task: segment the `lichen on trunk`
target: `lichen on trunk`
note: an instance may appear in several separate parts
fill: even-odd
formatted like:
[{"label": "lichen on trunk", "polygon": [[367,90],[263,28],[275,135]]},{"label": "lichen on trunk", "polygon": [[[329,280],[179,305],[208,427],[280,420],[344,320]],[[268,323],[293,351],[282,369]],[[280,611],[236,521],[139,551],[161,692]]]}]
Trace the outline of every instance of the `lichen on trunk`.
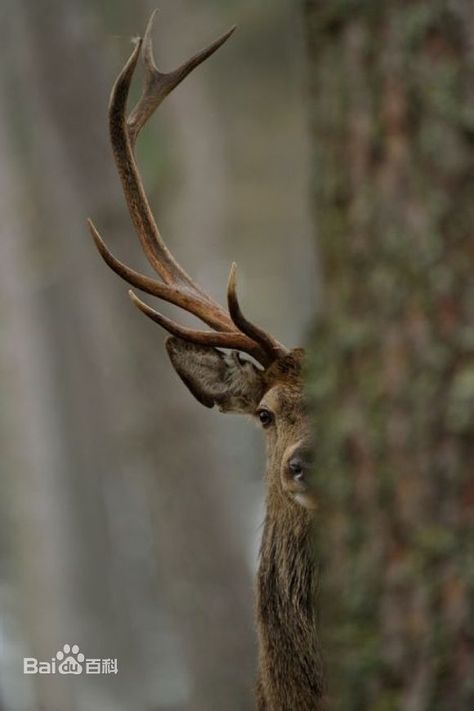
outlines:
[{"label": "lichen on trunk", "polygon": [[310,386],[317,430],[316,477],[320,496],[316,548],[321,567],[321,630],[333,709],[463,710],[474,707],[474,277],[474,124],[473,55],[474,17],[470,3],[424,0],[400,3],[305,0],[305,11],[310,69],[313,152],[313,203],[324,282],[322,314],[313,332]]}]

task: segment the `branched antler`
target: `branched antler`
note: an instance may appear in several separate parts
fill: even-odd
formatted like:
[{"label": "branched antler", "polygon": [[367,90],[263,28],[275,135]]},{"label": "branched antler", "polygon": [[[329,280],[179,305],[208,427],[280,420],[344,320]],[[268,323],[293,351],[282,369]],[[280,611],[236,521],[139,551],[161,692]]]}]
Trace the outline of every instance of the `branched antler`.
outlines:
[{"label": "branched antler", "polygon": [[[111,92],[109,108],[109,129],[113,152],[128,209],[143,250],[150,264],[160,277],[161,282],[129,268],[111,253],[93,223],[89,219],[89,227],[100,254],[109,267],[130,284],[149,294],[175,305],[194,315],[211,327],[213,331],[202,331],[184,327],[156,311],[137,297],[133,291],[128,291],[133,303],[144,313],[172,334],[197,344],[222,347],[246,352],[266,366],[287,350],[267,333],[247,320],[241,312],[236,293],[236,269],[232,264],[228,285],[228,313],[199,287],[176,261],[161,236],[148,201],[134,155],[134,147],[140,131],[153,113],[172,90],[195,68],[214,53],[234,32],[234,27],[172,72],[162,74],[155,65],[151,37],[156,10],[151,16],[143,40],[138,41],[130,57],[118,77]],[[144,89],[140,98],[127,119],[126,115],[128,94],[136,66],[141,55],[145,71]]]}]

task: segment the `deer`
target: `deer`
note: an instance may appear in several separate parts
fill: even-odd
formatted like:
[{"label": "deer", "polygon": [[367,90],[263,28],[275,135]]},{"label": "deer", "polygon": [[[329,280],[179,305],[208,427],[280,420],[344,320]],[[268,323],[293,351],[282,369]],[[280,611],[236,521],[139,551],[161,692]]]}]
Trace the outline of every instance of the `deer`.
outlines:
[{"label": "deer", "polygon": [[[311,711],[322,708],[324,685],[317,630],[317,614],[315,603],[317,576],[313,550],[313,523],[318,503],[312,480],[310,424],[304,395],[304,348],[288,349],[243,314],[237,295],[235,262],[231,268],[227,288],[227,310],[219,305],[183,269],[166,246],[153,215],[136,162],[134,149],[140,131],[165,98],[197,67],[225,43],[234,32],[235,26],[173,71],[166,73],[159,72],[154,59],[152,32],[156,10],[151,16],[142,39],[138,39],[111,92],[108,115],[110,140],[127,207],[144,254],[159,279],[138,272],[120,261],[108,248],[92,221],[88,221],[90,232],[105,263],[131,286],[188,312],[208,326],[210,331],[186,327],[160,313],[139,298],[132,289],[128,293],[134,305],[170,334],[166,342],[166,350],[176,373],[199,403],[209,408],[216,406],[221,412],[251,415],[264,431],[266,440],[265,515],[259,558],[256,592],[256,617],[259,648],[256,690],[257,711]],[[130,87],[139,59],[143,65],[144,75],[142,94],[127,116],[127,102]]]}]

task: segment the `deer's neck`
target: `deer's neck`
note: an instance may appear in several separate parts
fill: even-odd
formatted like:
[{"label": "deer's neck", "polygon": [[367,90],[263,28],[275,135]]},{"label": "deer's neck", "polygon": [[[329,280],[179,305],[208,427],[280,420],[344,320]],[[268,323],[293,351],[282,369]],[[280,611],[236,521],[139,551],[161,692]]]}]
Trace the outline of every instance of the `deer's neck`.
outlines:
[{"label": "deer's neck", "polygon": [[261,546],[257,593],[257,610],[260,648],[259,655],[258,708],[274,711],[287,711],[294,708],[300,711],[313,711],[319,709],[323,683],[316,624],[315,598],[316,594],[316,572],[313,549],[312,520],[309,513],[296,504],[270,496],[267,505],[267,511]]}]

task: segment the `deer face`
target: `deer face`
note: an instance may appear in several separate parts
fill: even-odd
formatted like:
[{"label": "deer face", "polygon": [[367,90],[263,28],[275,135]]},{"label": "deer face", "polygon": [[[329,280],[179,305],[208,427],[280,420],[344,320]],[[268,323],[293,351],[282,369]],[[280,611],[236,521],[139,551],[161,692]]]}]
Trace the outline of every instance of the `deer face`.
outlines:
[{"label": "deer face", "polygon": [[304,400],[302,370],[304,353],[302,349],[296,349],[277,360],[265,370],[260,369],[235,351],[227,354],[212,347],[201,346],[170,337],[167,342],[167,351],[177,373],[198,401],[208,407],[218,406],[222,412],[235,412],[253,416],[265,434],[267,443],[268,475],[268,487],[273,494],[311,509],[316,507],[315,497],[310,485],[311,455],[308,420]]}]

